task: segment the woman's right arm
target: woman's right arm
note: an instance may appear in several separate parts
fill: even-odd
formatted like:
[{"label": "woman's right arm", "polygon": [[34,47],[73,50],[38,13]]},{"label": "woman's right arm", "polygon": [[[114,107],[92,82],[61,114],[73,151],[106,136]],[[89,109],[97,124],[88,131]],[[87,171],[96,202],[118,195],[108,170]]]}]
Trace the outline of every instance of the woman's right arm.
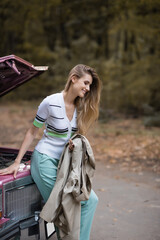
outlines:
[{"label": "woman's right arm", "polygon": [[39,129],[39,128],[34,126],[33,124],[31,128],[30,127],[26,134],[21,146],[19,152],[17,156],[17,158],[16,158],[14,163],[8,167],[4,169],[0,170],[0,175],[12,174],[13,172],[14,176],[15,179],[20,165],[20,163],[24,155],[33,141]]}]

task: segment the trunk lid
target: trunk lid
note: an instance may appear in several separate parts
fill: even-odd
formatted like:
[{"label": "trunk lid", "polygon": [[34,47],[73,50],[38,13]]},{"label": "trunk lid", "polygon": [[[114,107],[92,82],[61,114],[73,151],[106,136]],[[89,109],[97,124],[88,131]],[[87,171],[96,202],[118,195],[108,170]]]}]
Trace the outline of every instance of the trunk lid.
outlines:
[{"label": "trunk lid", "polygon": [[2,96],[6,94],[12,90],[18,87],[22,84],[37,76],[41,74],[45,71],[48,70],[48,66],[35,66],[23,59],[15,55],[7,55],[9,56],[0,57],[0,96]]}]

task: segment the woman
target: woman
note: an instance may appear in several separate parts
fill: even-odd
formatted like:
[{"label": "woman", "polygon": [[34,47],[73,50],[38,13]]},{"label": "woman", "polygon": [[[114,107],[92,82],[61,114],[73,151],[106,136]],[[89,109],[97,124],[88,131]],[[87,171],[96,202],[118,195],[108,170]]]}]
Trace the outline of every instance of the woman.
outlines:
[{"label": "woman", "polygon": [[[98,118],[101,83],[99,78],[94,69],[83,64],[79,64],[72,69],[69,74],[68,80],[64,89],[61,93],[52,94],[44,99],[39,106],[36,117],[31,127],[27,132],[24,139],[15,162],[9,167],[0,171],[0,175],[10,174],[13,173],[15,178],[19,168],[21,160],[35,137],[38,131],[43,126],[44,122],[46,126],[42,139],[38,143],[33,153],[31,161],[31,174],[45,201],[46,202],[54,186],[56,179],[58,163],[65,144],[69,141],[69,146],[70,150],[73,150],[73,144],[70,138],[76,132],[84,135],[93,122]],[[98,199],[93,190],[92,191],[89,200],[81,202],[81,217],[80,240],[88,240],[90,235],[91,226]]]}]

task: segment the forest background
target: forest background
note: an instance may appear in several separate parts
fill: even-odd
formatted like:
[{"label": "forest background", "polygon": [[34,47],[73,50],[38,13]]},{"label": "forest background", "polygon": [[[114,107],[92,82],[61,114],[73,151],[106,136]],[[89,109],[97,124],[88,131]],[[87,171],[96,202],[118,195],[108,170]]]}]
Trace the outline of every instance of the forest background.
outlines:
[{"label": "forest background", "polygon": [[[20,99],[27,100],[42,99],[47,95],[62,90],[67,78],[69,70],[78,63],[83,63],[91,66],[95,68],[99,74],[103,84],[101,103],[101,118],[105,119],[115,111],[134,116],[148,115],[153,117],[152,125],[159,125],[160,97],[160,0],[154,0],[74,0],[70,1],[64,0],[30,0],[26,1],[18,0],[14,1],[6,0],[0,1],[0,56],[15,54],[36,65],[45,65],[49,66],[49,70],[38,78],[29,82],[20,88],[4,97],[3,100],[9,99],[13,101]],[[149,124],[149,117],[144,124]]]}]

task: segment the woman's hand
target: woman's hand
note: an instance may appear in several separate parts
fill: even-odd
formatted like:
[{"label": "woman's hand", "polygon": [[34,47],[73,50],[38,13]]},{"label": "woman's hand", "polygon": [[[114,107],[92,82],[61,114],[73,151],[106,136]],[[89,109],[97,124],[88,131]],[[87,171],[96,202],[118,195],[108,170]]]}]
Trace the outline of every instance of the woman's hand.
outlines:
[{"label": "woman's hand", "polygon": [[32,125],[27,132],[24,139],[20,149],[17,157],[16,158],[14,163],[8,167],[4,169],[0,170],[0,175],[2,175],[13,174],[15,179],[17,174],[17,173],[19,169],[21,160],[34,139],[39,129],[40,128],[38,128],[33,125]]},{"label": "woman's hand", "polygon": [[4,169],[0,170],[0,175],[5,175],[14,173],[13,174],[15,179],[20,166],[20,164],[16,162],[13,163],[13,164],[8,167]]},{"label": "woman's hand", "polygon": [[69,141],[69,150],[72,151],[73,151],[74,147],[74,145],[71,139]]}]

